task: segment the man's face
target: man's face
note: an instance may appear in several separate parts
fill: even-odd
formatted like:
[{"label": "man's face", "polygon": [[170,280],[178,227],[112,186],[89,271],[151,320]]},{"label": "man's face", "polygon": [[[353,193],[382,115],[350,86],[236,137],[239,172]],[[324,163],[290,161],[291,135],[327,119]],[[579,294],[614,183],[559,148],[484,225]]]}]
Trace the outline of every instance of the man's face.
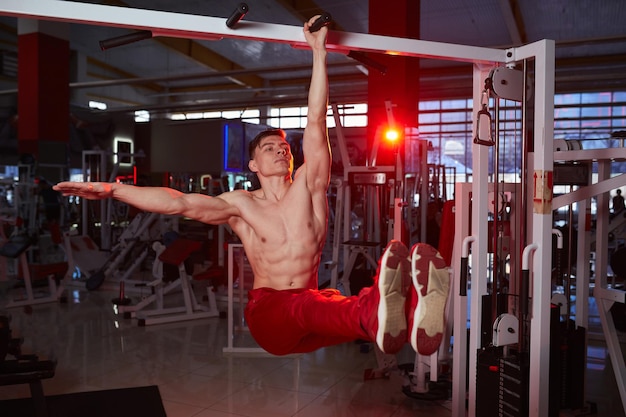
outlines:
[{"label": "man's face", "polygon": [[254,155],[254,159],[250,161],[249,168],[253,171],[264,176],[281,175],[290,175],[293,170],[293,157],[289,144],[285,139],[278,135],[271,135],[262,139]]}]

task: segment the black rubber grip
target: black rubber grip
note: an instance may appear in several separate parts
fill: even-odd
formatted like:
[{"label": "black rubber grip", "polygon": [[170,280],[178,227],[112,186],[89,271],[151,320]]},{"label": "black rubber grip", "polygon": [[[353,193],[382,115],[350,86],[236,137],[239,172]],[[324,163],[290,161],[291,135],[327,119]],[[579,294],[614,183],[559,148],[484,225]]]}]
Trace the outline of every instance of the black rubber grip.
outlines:
[{"label": "black rubber grip", "polygon": [[311,32],[315,32],[319,30],[324,26],[326,26],[330,24],[332,20],[332,16],[328,13],[324,12],[309,28],[310,33]]},{"label": "black rubber grip", "polygon": [[248,4],[244,3],[240,3],[234,11],[227,20],[226,22],[226,26],[232,29],[245,15],[249,10]]},{"label": "black rubber grip", "polygon": [[530,270],[522,270],[521,282],[520,289],[520,312],[523,318],[528,314],[529,296],[529,288]]},{"label": "black rubber grip", "polygon": [[466,257],[461,257],[460,273],[460,296],[467,296],[467,291],[468,271],[468,258]]},{"label": "black rubber grip", "polygon": [[99,41],[100,48],[103,51],[116,47],[125,45],[142,40],[152,38],[152,32],[147,30],[141,30],[143,31],[138,31],[128,34],[105,40]]}]

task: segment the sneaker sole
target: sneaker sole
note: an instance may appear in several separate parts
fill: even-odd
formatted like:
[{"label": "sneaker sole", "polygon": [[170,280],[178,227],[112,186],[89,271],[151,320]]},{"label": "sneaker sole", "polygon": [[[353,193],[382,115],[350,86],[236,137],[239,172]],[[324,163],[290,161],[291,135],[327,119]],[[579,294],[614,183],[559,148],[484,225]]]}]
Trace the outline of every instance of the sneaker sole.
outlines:
[{"label": "sneaker sole", "polygon": [[410,342],[414,350],[422,355],[428,356],[437,351],[441,343],[445,329],[445,308],[448,297],[450,281],[447,265],[437,250],[428,244],[416,244],[411,253],[411,277],[413,285],[418,295],[418,302],[414,314],[412,327],[410,331]]},{"label": "sneaker sole", "polygon": [[403,290],[410,280],[408,256],[409,252],[405,245],[398,241],[391,241],[381,260],[381,267],[377,283],[380,296],[377,313],[378,325],[376,336],[376,343],[381,350],[386,353],[397,353],[407,341],[407,327],[405,311],[405,294]]}]

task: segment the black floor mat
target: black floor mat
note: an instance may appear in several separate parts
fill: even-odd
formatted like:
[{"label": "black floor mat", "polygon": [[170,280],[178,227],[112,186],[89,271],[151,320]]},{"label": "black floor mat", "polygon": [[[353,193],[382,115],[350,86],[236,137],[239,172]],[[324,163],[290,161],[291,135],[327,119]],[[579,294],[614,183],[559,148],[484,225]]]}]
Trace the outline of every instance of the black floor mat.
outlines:
[{"label": "black floor mat", "polygon": [[[141,387],[76,393],[50,396],[46,396],[46,406],[49,417],[166,417],[159,390],[157,386]],[[13,417],[31,417],[36,415],[35,406],[31,398],[16,399],[0,401],[0,416]]]}]

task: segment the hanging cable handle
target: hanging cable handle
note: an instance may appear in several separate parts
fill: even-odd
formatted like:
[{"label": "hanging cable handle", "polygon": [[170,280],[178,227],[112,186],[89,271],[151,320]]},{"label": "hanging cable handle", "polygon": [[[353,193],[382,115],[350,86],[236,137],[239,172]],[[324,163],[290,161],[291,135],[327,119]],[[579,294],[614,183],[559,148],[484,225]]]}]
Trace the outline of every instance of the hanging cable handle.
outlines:
[{"label": "hanging cable handle", "polygon": [[[486,146],[494,146],[495,143],[492,137],[492,117],[488,107],[490,86],[490,79],[488,78],[485,82],[485,88],[482,93],[481,100],[482,108],[477,112],[476,135],[474,139],[474,143]],[[481,137],[481,120],[483,120],[483,128],[487,124],[486,130],[484,133],[483,137]]]}]

